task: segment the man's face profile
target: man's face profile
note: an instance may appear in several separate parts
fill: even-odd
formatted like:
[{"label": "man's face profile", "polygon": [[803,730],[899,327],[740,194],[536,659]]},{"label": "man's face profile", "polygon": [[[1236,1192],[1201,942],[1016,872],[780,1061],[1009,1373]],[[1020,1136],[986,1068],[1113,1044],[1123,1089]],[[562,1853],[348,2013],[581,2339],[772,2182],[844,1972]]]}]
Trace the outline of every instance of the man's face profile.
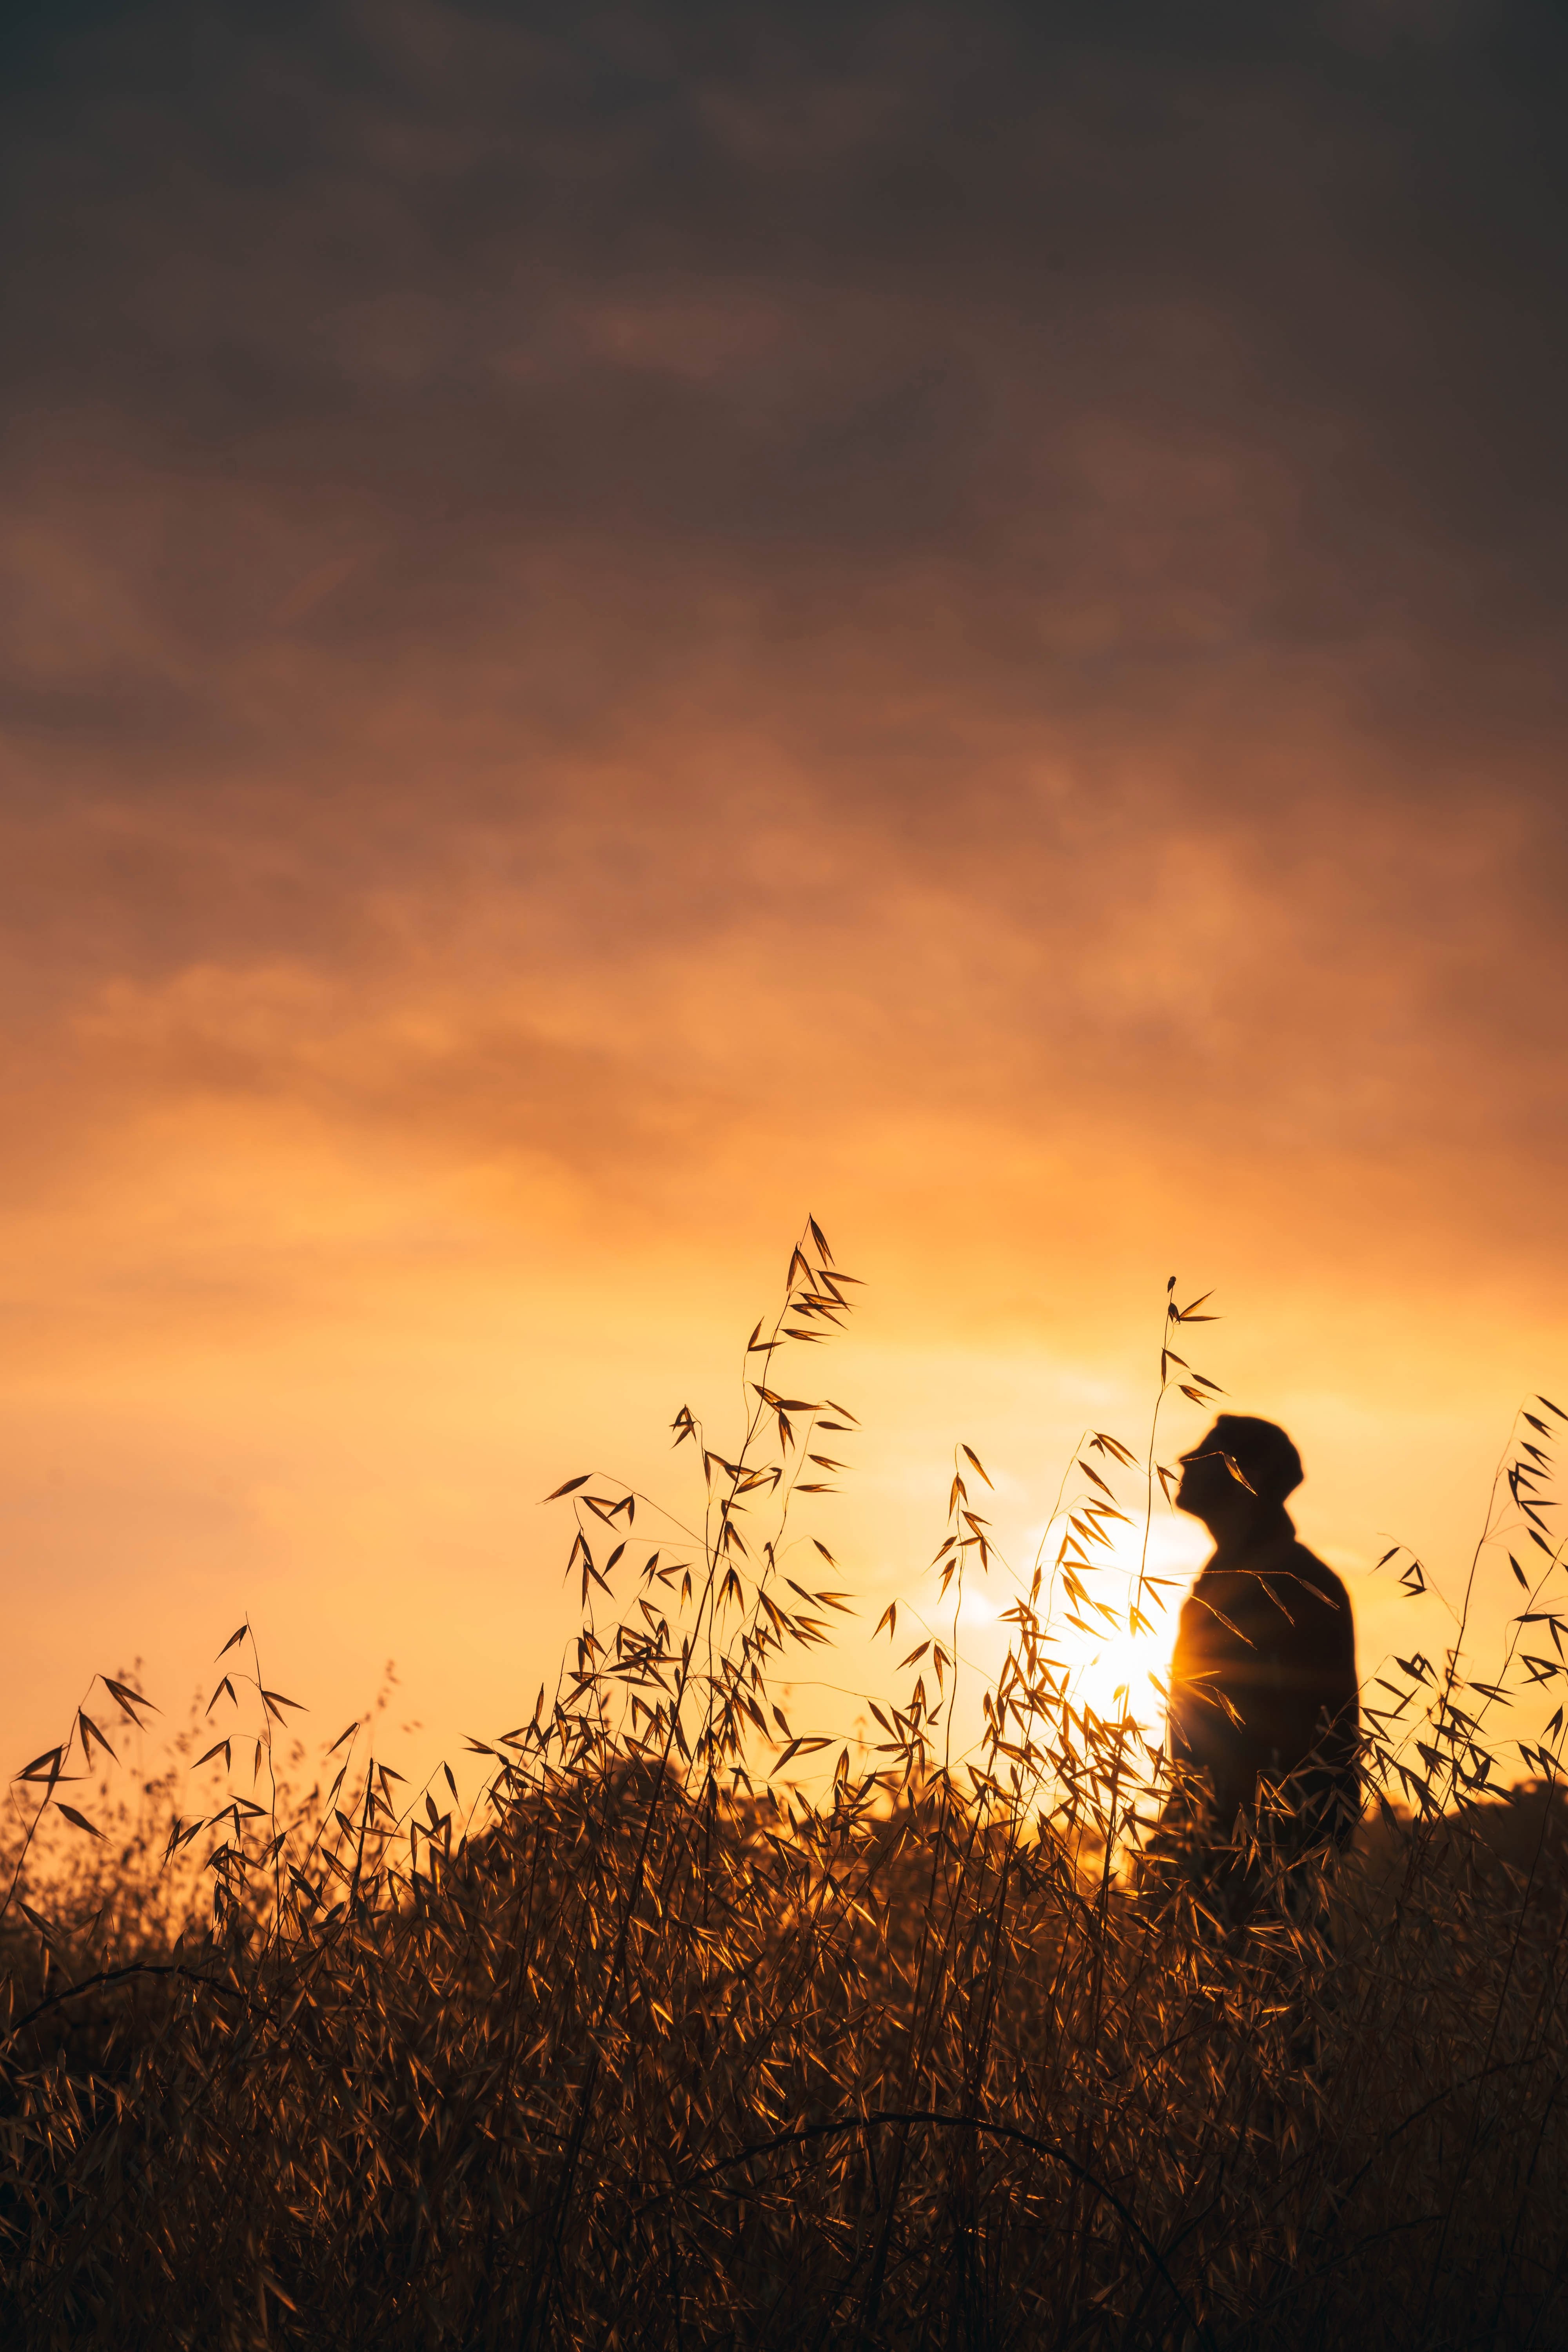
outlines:
[{"label": "man's face profile", "polygon": [[1220,1452],[1205,1445],[1181,1457],[1182,1474],[1174,1496],[1176,1508],[1206,1522],[1216,1509],[1222,1513],[1246,1492],[1234,1478],[1229,1465]]}]

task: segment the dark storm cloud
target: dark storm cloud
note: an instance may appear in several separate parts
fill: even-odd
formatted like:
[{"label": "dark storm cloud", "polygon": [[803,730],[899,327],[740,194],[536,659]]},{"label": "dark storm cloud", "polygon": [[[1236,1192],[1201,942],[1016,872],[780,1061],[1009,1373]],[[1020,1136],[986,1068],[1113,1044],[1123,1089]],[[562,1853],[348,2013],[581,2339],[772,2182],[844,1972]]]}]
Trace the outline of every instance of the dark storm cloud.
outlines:
[{"label": "dark storm cloud", "polygon": [[[1543,1174],[1562,1154],[1563,412],[1564,37],[1544,9],[1352,4],[1312,9],[826,9],[96,11],[34,26],[5,139],[5,538],[0,623],[14,1049],[40,1108],[24,1155],[147,1092],[281,1093],[426,1135],[475,1129],[581,1154],[584,1103],[634,1103],[650,1160],[700,1150],[710,1110],[759,1117],[744,1034],[760,1026],[786,1077],[826,1065],[853,1113],[889,1117],[934,1079],[1026,1134],[1071,1116],[1218,1138],[1289,1186],[1303,1161],[1423,1165],[1439,1218],[1470,1223],[1509,1155]],[[439,1008],[437,1040],[409,1043],[416,1005]]]}]

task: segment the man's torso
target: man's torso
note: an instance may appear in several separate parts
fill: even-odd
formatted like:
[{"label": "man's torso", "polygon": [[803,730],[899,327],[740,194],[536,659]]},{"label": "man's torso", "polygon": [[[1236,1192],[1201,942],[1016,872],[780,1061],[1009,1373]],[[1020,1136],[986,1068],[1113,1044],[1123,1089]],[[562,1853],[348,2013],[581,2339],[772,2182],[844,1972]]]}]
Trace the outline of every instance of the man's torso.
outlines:
[{"label": "man's torso", "polygon": [[1216,1557],[1201,1575],[1182,1610],[1170,1689],[1173,1760],[1209,1776],[1222,1815],[1254,1801],[1260,1776],[1278,1786],[1314,1756],[1313,1795],[1318,1801],[1352,1784],[1358,1710],[1353,1629],[1348,1595],[1339,1579],[1288,1530],[1234,1558]]}]

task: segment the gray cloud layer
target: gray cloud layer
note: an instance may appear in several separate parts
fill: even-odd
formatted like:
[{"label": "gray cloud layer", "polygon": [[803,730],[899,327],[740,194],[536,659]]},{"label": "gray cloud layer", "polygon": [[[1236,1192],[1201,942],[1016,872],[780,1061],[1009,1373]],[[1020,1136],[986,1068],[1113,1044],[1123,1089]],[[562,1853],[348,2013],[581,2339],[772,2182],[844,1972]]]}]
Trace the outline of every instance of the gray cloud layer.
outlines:
[{"label": "gray cloud layer", "polygon": [[645,1169],[683,1174],[725,1124],[766,1139],[781,1089],[811,1132],[892,1137],[936,1096],[1014,1135],[1240,1170],[1278,1211],[1330,1183],[1467,1248],[1497,1228],[1500,1185],[1560,1180],[1564,1130],[1563,457],[1564,36],[1543,7],[1354,4],[1312,9],[463,9],[411,3],[354,9],[105,11],[34,29],[5,125],[0,679],[12,1087],[32,1108],[6,1151],[22,1198],[151,1100],[280,1098],[418,1147],[542,1154],[603,1185],[631,1137]]}]

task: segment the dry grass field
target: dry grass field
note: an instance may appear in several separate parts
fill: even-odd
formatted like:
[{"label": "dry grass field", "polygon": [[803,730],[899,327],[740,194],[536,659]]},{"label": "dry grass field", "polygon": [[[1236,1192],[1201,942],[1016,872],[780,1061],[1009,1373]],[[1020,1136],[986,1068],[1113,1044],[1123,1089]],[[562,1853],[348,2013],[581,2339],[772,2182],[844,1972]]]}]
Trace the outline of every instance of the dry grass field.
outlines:
[{"label": "dry grass field", "polygon": [[[110,1770],[94,1810],[78,1780],[146,1705],[121,1677],[22,1778],[5,1883],[0,2239],[5,2345],[168,2352],[170,2347],[536,2347],[1062,2349],[1551,2347],[1568,2344],[1568,1830],[1552,1747],[1520,1748],[1510,1696],[1552,1685],[1558,1637],[1542,1547],[1510,1654],[1479,1685],[1456,1655],[1368,1694],[1368,1818],[1344,1861],[1280,1873],[1261,1844],[1248,1917],[1219,1917],[1200,1876],[1154,1895],[1135,1864],[1161,1770],[1132,1719],[1100,1719],[1070,1703],[1056,1629],[1092,1601],[1110,1514],[1157,1475],[1126,1446],[1092,1439],[984,1704],[984,1742],[958,1766],[946,1756],[955,1644],[921,1643],[869,1756],[795,1732],[776,1703],[792,1658],[829,1640],[847,1593],[826,1559],[808,1585],[783,1571],[780,1540],[796,1484],[832,1475],[850,1416],[793,1388],[855,1293],[812,1226],[792,1261],[784,1312],[750,1348],[751,1423],[729,1459],[685,1416],[676,1434],[703,1454],[707,1520],[684,1545],[647,1537],[654,1507],[597,1475],[570,1486],[584,1624],[556,1690],[489,1754],[489,1793],[464,1821],[449,1775],[411,1792],[355,1729],[309,1794],[289,1794],[282,1695],[267,1693],[245,1629],[216,1671],[223,1811],[175,1816],[190,1754],[149,1780]],[[1540,1507],[1553,1407],[1531,1404],[1505,1467],[1488,1537]],[[988,1543],[978,1464],[961,1450],[941,1567],[954,1589]]]}]

